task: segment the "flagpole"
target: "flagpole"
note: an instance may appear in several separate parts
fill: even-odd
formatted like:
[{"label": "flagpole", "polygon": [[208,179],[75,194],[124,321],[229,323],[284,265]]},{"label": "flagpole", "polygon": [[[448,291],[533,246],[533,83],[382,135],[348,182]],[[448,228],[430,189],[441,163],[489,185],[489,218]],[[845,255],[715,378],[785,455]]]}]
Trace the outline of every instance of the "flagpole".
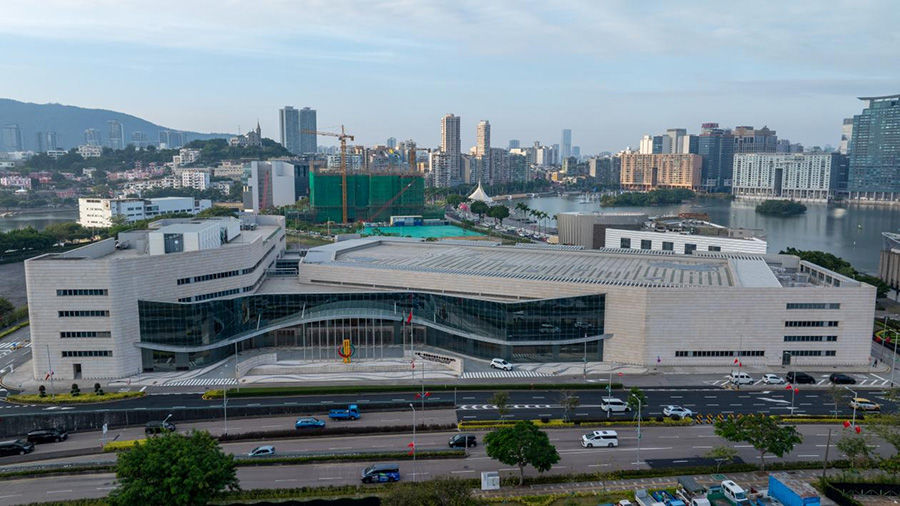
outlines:
[{"label": "flagpole", "polygon": [[53,380],[54,372],[52,366],[51,356],[49,346],[49,344],[46,345],[48,360],[48,364],[51,388],[51,396],[54,395],[53,384]]}]

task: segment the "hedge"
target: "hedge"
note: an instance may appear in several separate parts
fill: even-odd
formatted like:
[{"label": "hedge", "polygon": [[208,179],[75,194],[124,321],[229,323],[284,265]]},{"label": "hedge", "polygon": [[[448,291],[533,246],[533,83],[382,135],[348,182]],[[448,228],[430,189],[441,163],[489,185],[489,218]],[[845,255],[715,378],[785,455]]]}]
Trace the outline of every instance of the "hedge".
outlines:
[{"label": "hedge", "polygon": [[[334,394],[380,393],[403,392],[415,393],[421,390],[421,385],[336,385],[332,386],[261,387],[243,387],[239,389],[233,388],[228,389],[228,397],[251,397]],[[522,390],[607,390],[606,384],[594,383],[511,383],[507,384],[468,384],[464,385],[448,384],[439,384],[425,385],[425,390],[433,392],[444,391],[487,391]],[[202,397],[207,400],[220,399],[224,396],[224,390],[208,390]],[[622,389],[622,383],[612,383],[612,389]]]},{"label": "hedge", "polygon": [[[307,437],[328,436],[346,434],[400,433],[408,432],[412,429],[410,424],[400,426],[342,426],[331,428],[298,430],[294,429],[283,429],[271,431],[259,431],[225,434],[219,436],[218,441],[236,441],[252,439],[293,439]],[[456,424],[417,424],[416,431],[421,432],[435,432],[453,430],[457,428]]]},{"label": "hedge", "polygon": [[480,502],[489,504],[498,503],[518,503],[527,506],[549,506],[558,501],[569,498],[576,498],[593,497],[599,504],[606,503],[615,503],[623,499],[634,500],[634,494],[630,491],[624,490],[620,491],[586,492],[579,492],[557,493],[542,495],[495,496],[491,497],[482,497],[478,498]]},{"label": "hedge", "polygon": [[25,321],[15,325],[0,332],[0,339],[9,335],[16,331],[29,325],[29,321]]},{"label": "hedge", "polygon": [[[408,451],[395,451],[393,452],[358,453],[291,456],[260,458],[239,458],[235,460],[238,466],[296,465],[310,463],[337,462],[375,461],[394,460],[412,460],[413,456]],[[443,459],[466,458],[466,451],[459,449],[448,449],[446,450],[428,450],[416,452],[415,457],[419,459]]]},{"label": "hedge", "polygon": [[817,483],[819,487],[827,498],[833,501],[840,506],[863,506],[863,503],[855,499],[852,495],[848,494],[843,490],[826,479],[820,479]]},{"label": "hedge", "polygon": [[[542,428],[568,428],[584,426],[637,426],[637,420],[614,420],[598,419],[579,420],[568,422],[558,419],[552,419],[545,422],[538,420],[531,420],[535,425]],[[516,424],[519,420],[477,420],[473,421],[464,421],[458,422],[457,427],[460,430],[481,430],[494,429],[511,426]],[[676,420],[669,418],[664,418],[662,422],[655,420],[642,420],[641,426],[669,426],[676,427],[692,425],[694,419],[688,418]]]},{"label": "hedge", "polygon": [[140,444],[144,442],[147,439],[137,439],[135,440],[127,440],[115,441],[107,442],[103,447],[103,452],[112,452],[131,449]]},{"label": "hedge", "polygon": [[27,404],[72,404],[99,403],[115,401],[140,397],[145,396],[144,392],[119,392],[105,393],[101,395],[91,392],[87,392],[74,396],[69,393],[53,395],[49,394],[43,397],[38,394],[21,394],[11,395],[7,397],[8,402]]}]

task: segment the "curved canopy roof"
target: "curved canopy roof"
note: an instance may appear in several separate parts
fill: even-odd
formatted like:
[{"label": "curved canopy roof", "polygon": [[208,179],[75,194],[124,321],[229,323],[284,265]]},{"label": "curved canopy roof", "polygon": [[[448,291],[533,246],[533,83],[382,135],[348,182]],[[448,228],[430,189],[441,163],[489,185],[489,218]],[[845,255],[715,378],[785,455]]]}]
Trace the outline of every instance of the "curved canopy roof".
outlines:
[{"label": "curved canopy roof", "polygon": [[483,189],[481,182],[479,181],[477,188],[468,196],[468,199],[474,201],[480,201],[486,203],[491,203],[493,202],[492,198],[487,195]]}]

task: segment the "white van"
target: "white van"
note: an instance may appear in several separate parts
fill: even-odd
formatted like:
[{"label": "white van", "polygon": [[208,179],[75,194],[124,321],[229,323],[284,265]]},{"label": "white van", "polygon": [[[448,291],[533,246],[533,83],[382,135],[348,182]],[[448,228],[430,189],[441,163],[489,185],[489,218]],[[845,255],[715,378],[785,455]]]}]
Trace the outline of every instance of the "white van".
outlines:
[{"label": "white van", "polygon": [[738,371],[732,371],[729,377],[731,383],[739,385],[742,384],[754,384],[754,379],[750,375],[744,372]]},{"label": "white van", "polygon": [[750,506],[750,503],[746,493],[741,487],[731,480],[727,480],[720,482],[726,499],[739,506],[744,505]]},{"label": "white van", "polygon": [[619,444],[617,432],[612,430],[597,430],[582,436],[582,447],[588,448],[599,447],[606,447],[608,448],[617,447]]},{"label": "white van", "polygon": [[605,397],[601,399],[601,410],[609,412],[623,412],[630,411],[630,407],[626,403],[620,399],[611,397]]}]

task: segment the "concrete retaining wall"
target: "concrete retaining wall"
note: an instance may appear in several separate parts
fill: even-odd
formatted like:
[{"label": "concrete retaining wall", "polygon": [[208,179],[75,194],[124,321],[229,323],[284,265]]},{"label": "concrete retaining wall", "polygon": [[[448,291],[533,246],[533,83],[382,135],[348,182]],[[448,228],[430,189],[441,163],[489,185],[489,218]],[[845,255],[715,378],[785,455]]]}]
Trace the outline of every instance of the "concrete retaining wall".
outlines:
[{"label": "concrete retaining wall", "polygon": [[278,359],[278,354],[273,352],[271,353],[265,353],[253,356],[254,357],[247,358],[237,363],[236,367],[237,377],[243,377],[252,369],[261,365],[275,364]]}]

